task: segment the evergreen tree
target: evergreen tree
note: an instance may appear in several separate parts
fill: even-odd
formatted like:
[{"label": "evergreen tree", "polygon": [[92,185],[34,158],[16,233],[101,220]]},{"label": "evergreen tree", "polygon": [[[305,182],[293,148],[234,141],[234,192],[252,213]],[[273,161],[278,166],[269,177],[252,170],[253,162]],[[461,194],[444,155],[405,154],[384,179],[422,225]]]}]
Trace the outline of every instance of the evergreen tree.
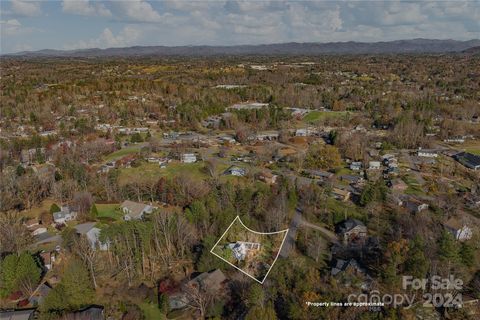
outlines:
[{"label": "evergreen tree", "polygon": [[50,208],[50,212],[51,214],[61,211],[61,208],[55,203],[53,203]]},{"label": "evergreen tree", "polygon": [[418,235],[410,242],[407,260],[405,262],[405,269],[408,273],[416,278],[421,278],[425,277],[429,267],[429,263],[425,256],[424,251],[425,247],[423,239]]},{"label": "evergreen tree", "polygon": [[475,252],[474,248],[470,245],[466,243],[463,243],[460,248],[460,252],[459,252],[462,263],[468,267],[472,267],[474,265],[475,261]]},{"label": "evergreen tree", "polygon": [[63,275],[61,282],[47,295],[41,308],[41,312],[59,315],[66,311],[76,310],[93,302],[95,293],[93,287],[88,271],[80,261],[72,260],[67,266]]},{"label": "evergreen tree", "polygon": [[446,260],[453,263],[458,262],[459,256],[459,251],[457,245],[453,236],[449,231],[444,230],[441,235],[439,241],[438,248],[439,252],[438,253],[441,259]]},{"label": "evergreen tree", "polygon": [[27,294],[30,294],[38,283],[41,275],[41,269],[33,257],[27,252],[23,252],[18,256],[14,254],[9,255],[4,259],[0,265],[0,296],[4,297],[15,291],[20,290]]},{"label": "evergreen tree", "polygon": [[169,311],[169,302],[168,295],[167,295],[163,293],[159,295],[159,307],[160,311],[164,314],[167,314]]},{"label": "evergreen tree", "polygon": [[98,216],[98,210],[95,204],[96,203],[94,203],[91,208],[90,211],[90,215],[91,219],[96,220]]}]

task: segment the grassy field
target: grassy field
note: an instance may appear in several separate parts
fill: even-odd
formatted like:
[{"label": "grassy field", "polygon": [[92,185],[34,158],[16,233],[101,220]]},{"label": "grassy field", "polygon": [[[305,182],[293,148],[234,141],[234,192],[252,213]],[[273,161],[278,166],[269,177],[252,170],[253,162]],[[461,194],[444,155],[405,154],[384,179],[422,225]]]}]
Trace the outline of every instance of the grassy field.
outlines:
[{"label": "grassy field", "polygon": [[480,155],[480,147],[478,148],[467,148],[466,151],[473,154],[478,155]]},{"label": "grassy field", "polygon": [[123,216],[119,208],[119,204],[96,204],[97,209],[98,211],[98,215],[97,217],[101,219],[104,218],[109,218],[115,220],[120,220]]},{"label": "grassy field", "polygon": [[22,216],[24,216],[30,218],[36,218],[40,217],[41,213],[47,211],[45,212],[49,212],[51,205],[55,202],[51,199],[47,199],[43,201],[37,206],[35,206],[28,210],[26,210],[22,212]]},{"label": "grassy field", "polygon": [[406,194],[413,195],[424,195],[424,192],[420,185],[416,180],[415,178],[410,175],[406,175],[408,176],[404,176],[402,179],[408,186],[408,187],[405,192]]},{"label": "grassy field", "polygon": [[116,151],[106,156],[105,160],[108,162],[109,161],[110,161],[121,158],[129,154],[135,153],[140,151],[141,147],[141,145],[134,145]]},{"label": "grassy field", "polygon": [[346,111],[313,111],[309,113],[303,118],[304,123],[305,122],[310,123],[316,122],[323,119],[330,118],[336,118],[344,116],[350,113]]},{"label": "grassy field", "polygon": [[157,305],[153,303],[149,303],[145,302],[139,305],[139,306],[141,310],[142,310],[145,317],[145,320],[160,320],[167,319],[164,314],[161,313]]}]

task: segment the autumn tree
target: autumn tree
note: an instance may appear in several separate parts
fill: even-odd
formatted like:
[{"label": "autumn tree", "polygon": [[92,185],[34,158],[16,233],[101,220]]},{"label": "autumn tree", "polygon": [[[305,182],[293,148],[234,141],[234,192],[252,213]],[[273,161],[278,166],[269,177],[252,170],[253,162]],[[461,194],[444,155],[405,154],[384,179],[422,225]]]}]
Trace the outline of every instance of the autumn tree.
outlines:
[{"label": "autumn tree", "polygon": [[330,170],[339,167],[342,163],[340,154],[338,150],[335,146],[327,145],[315,144],[310,146],[305,157],[304,166],[311,169],[323,169]]}]

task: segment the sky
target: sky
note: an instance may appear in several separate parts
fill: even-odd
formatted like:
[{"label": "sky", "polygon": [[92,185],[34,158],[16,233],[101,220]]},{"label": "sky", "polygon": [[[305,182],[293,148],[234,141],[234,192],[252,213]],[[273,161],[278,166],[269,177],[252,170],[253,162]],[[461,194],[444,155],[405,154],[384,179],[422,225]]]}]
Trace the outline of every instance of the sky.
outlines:
[{"label": "sky", "polygon": [[0,53],[47,49],[71,50],[75,49],[121,47],[140,45],[227,45],[281,43],[286,42],[315,42],[360,41],[370,42],[420,38],[467,40],[480,38],[480,0],[468,1],[401,1],[397,0],[383,1],[339,1],[227,0],[176,0],[154,1],[138,0],[116,1],[76,0],[52,1],[0,0]]}]

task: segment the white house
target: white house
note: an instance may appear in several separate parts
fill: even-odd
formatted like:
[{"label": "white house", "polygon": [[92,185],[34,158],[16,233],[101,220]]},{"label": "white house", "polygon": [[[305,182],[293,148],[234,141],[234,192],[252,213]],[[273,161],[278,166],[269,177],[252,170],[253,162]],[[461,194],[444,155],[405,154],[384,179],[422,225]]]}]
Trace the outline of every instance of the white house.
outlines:
[{"label": "white house", "polygon": [[434,150],[427,149],[423,149],[419,148],[417,152],[417,156],[421,157],[425,157],[434,158],[438,157],[438,152]]},{"label": "white house", "polygon": [[243,168],[235,166],[231,166],[231,167],[227,169],[224,173],[225,175],[229,175],[242,177],[245,176],[246,172],[247,171]]},{"label": "white house", "polygon": [[445,142],[452,143],[464,143],[465,141],[465,137],[460,136],[456,136],[454,137],[450,137],[446,139],[442,140]]},{"label": "white house", "polygon": [[99,240],[100,238],[100,234],[101,230],[99,228],[95,227],[95,223],[93,222],[89,222],[81,224],[75,226],[75,229],[78,235],[85,236],[92,249],[95,250],[98,248],[99,250],[104,251],[108,249],[109,245],[108,243],[103,243]]},{"label": "white house", "polygon": [[69,221],[74,220],[77,218],[77,212],[73,211],[70,207],[66,206],[61,206],[61,211],[53,213],[53,218],[55,223],[60,224],[64,224]]},{"label": "white house", "polygon": [[197,158],[195,154],[191,153],[184,153],[186,154],[182,154],[181,158],[181,162],[186,163],[195,163],[197,160]]},{"label": "white house", "polygon": [[232,251],[233,256],[239,261],[244,260],[248,252],[248,251],[259,250],[261,245],[258,243],[248,242],[238,241],[234,243],[231,243],[227,245]]},{"label": "white house", "polygon": [[150,213],[155,209],[153,206],[141,203],[135,202],[129,200],[125,200],[121,205],[120,207],[122,211],[124,214],[124,219],[125,221],[134,220],[138,220],[142,219],[145,213]]},{"label": "white house", "polygon": [[358,171],[360,170],[362,166],[362,162],[352,162],[349,167],[351,171],[352,170],[354,171]]},{"label": "white house", "polygon": [[45,233],[47,232],[47,228],[41,226],[37,226],[32,232],[32,235],[35,236],[40,234]]},{"label": "white house", "polygon": [[473,235],[473,232],[471,228],[465,224],[454,218],[450,218],[444,225],[445,228],[454,236],[456,240],[463,241],[471,239]]},{"label": "white house", "polygon": [[382,164],[378,161],[370,161],[369,164],[369,169],[372,170],[376,170],[380,169],[381,165]]}]

